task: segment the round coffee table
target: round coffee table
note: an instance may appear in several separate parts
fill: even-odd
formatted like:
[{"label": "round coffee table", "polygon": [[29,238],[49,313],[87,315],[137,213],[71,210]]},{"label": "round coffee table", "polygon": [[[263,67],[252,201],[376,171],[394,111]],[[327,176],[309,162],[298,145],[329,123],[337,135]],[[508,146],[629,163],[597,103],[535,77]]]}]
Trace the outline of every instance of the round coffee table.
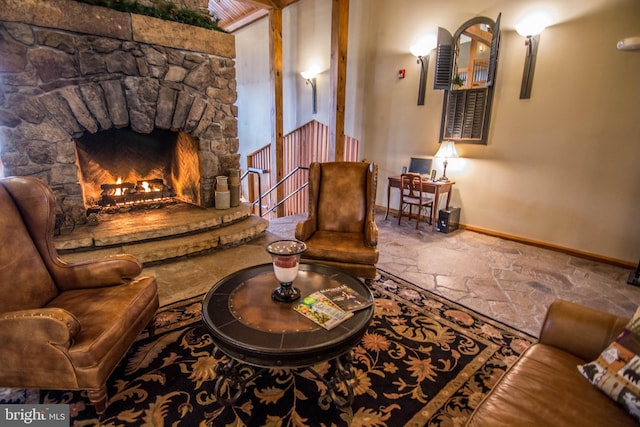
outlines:
[{"label": "round coffee table", "polygon": [[[272,300],[271,293],[279,284],[273,272],[273,265],[269,263],[243,269],[224,278],[212,287],[203,301],[202,314],[204,323],[210,331],[214,343],[231,361],[219,364],[216,368],[218,375],[215,388],[216,397],[223,403],[229,404],[235,402],[243,393],[247,383],[269,368],[305,368],[328,386],[330,400],[339,407],[350,405],[353,399],[353,393],[348,380],[353,377],[351,362],[351,350],[362,339],[373,316],[373,304],[361,310],[331,330],[327,330],[292,309],[301,301],[277,302]],[[294,284],[301,292],[302,297],[321,290],[346,285],[373,302],[373,297],[367,286],[350,274],[322,264],[301,263]],[[328,379],[322,377],[312,367],[315,363],[333,360],[333,372]],[[263,368],[248,378],[244,377],[238,368],[239,362]],[[346,399],[336,394],[340,383],[346,387],[348,394]],[[223,395],[222,390],[233,390],[229,397]]]}]

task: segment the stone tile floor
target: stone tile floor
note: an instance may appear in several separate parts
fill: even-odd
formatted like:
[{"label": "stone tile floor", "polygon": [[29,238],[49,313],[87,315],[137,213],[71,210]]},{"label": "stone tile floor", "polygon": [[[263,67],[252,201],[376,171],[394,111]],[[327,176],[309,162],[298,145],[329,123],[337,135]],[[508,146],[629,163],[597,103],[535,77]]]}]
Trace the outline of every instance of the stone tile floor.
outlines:
[{"label": "stone tile floor", "polygon": [[[433,232],[430,226],[422,223],[417,231],[414,223],[404,220],[400,226],[394,217],[385,222],[383,213],[377,213],[376,220],[379,230],[380,269],[396,275],[417,285],[537,337],[548,305],[556,298],[562,298],[628,317],[632,316],[640,302],[640,288],[628,285],[625,281],[632,270],[583,259],[557,252],[464,230],[458,230],[449,234]],[[304,216],[291,216],[270,221],[269,227],[264,234],[245,244],[199,256],[187,257],[173,262],[146,267],[142,273],[155,275],[159,285],[160,303],[163,305],[209,291],[212,285],[225,276],[242,268],[271,261],[264,247],[271,241],[294,236],[295,225]],[[15,395],[25,394],[23,390],[0,389],[0,401],[15,401]],[[37,403],[37,393],[26,394],[26,402]]]},{"label": "stone tile floor", "polygon": [[[417,231],[414,223],[404,220],[399,227],[395,218],[385,221],[382,213],[377,213],[376,220],[379,230],[379,268],[502,322],[537,336],[548,306],[555,298],[562,298],[624,316],[631,316],[640,303],[640,288],[628,285],[626,281],[631,270],[470,231],[460,230],[447,234],[432,232],[430,226],[422,223]],[[293,216],[272,220],[265,234],[243,245],[177,261],[145,268],[142,274],[154,274],[158,279],[161,305],[205,292],[221,278],[242,268],[271,261],[265,250],[266,244],[274,240],[293,237],[295,226],[304,216]]]}]

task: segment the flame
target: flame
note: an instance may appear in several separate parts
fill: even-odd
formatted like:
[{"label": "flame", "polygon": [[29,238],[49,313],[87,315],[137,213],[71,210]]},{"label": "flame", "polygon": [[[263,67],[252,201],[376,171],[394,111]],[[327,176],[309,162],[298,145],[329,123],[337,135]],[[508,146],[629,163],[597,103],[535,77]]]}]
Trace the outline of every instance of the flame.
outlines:
[{"label": "flame", "polygon": [[150,181],[137,181],[135,188],[131,182],[123,182],[122,178],[118,177],[115,184],[110,186],[108,194],[103,191],[103,198],[98,204],[104,207],[111,207],[137,205],[152,202],[171,202],[176,194],[166,194],[164,188],[165,188],[162,179],[154,179]]},{"label": "flame", "polygon": [[[117,196],[122,196],[123,194],[123,189],[119,188],[117,188],[114,195]],[[120,177],[118,178],[117,179],[116,184],[122,184],[122,178]]]}]

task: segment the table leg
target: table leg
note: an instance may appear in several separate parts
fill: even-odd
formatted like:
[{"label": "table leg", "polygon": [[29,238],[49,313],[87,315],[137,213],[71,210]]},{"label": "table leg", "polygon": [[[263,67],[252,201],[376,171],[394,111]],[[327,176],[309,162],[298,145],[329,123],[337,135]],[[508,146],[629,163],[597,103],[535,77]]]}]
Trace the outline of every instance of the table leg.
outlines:
[{"label": "table leg", "polygon": [[[353,355],[351,351],[337,357],[332,361],[335,365],[333,374],[328,380],[320,375],[311,367],[305,368],[310,372],[319,380],[323,382],[327,387],[328,393],[319,398],[319,404],[321,408],[327,409],[331,403],[335,404],[338,408],[342,409],[351,406],[354,398],[352,385],[350,380],[354,379],[354,372],[352,364]],[[344,397],[338,393],[341,383],[346,390],[348,396]]]},{"label": "table leg", "polygon": [[384,220],[386,221],[388,217],[390,206],[390,196],[391,184],[392,183],[388,182],[387,189],[387,203],[385,215]]},{"label": "table leg", "polygon": [[[312,373],[316,379],[324,383],[327,388],[327,394],[319,397],[318,402],[321,408],[328,409],[331,403],[340,409],[350,407],[353,403],[354,398],[353,387],[350,380],[354,379],[354,370],[352,365],[353,357],[352,350],[331,360],[334,365],[333,373],[327,380],[311,367],[302,368]],[[250,366],[240,363],[231,357],[227,362],[219,361],[215,368],[217,377],[213,391],[217,401],[225,406],[233,405],[244,393],[248,384],[268,370],[268,368],[262,368],[258,370]],[[339,391],[341,384],[346,391],[346,397],[341,395]]]},{"label": "table leg", "polygon": [[214,388],[214,394],[218,402],[226,406],[234,404],[244,393],[247,384],[252,381],[266,371],[266,368],[255,371],[255,369],[245,365],[239,365],[237,361],[231,358],[227,363],[221,361],[215,366],[215,371],[218,376]]},{"label": "table leg", "polygon": [[435,190],[433,203],[431,211],[431,220],[432,230],[436,232],[437,220],[437,215],[436,213],[438,209],[439,204],[440,190],[440,186],[436,186]]}]

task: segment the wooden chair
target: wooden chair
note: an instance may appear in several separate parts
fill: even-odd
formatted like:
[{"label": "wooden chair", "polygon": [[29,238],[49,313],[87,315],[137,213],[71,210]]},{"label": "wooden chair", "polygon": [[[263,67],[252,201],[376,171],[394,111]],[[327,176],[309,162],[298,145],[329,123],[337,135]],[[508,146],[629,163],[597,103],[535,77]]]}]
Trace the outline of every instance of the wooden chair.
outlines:
[{"label": "wooden chair", "polygon": [[107,380],[138,335],[152,318],[158,307],[157,282],[152,276],[139,276],[143,267],[132,255],[120,254],[97,260],[68,263],[59,257],[53,243],[56,204],[53,194],[44,182],[32,177],[13,177],[0,180],[0,234],[4,243],[0,246],[0,352],[0,387],[67,390],[86,390],[89,400],[93,403],[98,414],[103,413],[107,404]]},{"label": "wooden chair", "polygon": [[[413,218],[413,208],[417,206],[416,223],[416,229],[418,229],[420,221],[426,216],[427,222],[431,225],[431,214],[433,207],[433,200],[430,194],[422,191],[422,179],[421,175],[412,173],[404,173],[401,175],[400,188],[400,205],[398,215],[398,225],[400,225],[402,216],[407,215],[409,219]],[[428,216],[422,214],[427,208],[429,212]]]}]

